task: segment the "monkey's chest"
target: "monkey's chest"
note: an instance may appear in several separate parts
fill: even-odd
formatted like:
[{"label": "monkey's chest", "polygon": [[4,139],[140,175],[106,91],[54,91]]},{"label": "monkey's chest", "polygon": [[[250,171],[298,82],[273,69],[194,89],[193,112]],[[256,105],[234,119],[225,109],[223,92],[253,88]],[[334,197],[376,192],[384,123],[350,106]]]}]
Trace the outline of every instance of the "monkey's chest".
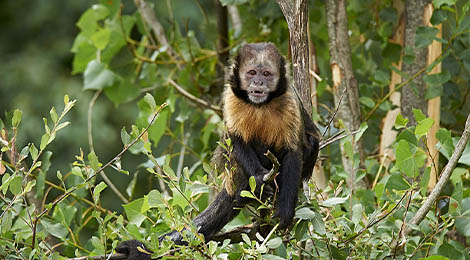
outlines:
[{"label": "monkey's chest", "polygon": [[245,142],[255,141],[263,144],[268,147],[273,147],[277,150],[284,148],[295,148],[298,143],[298,124],[293,120],[293,116],[285,111],[273,109],[259,108],[256,107],[245,110],[245,114],[241,111],[234,111],[226,116],[226,123],[228,131],[241,137],[242,137]]}]

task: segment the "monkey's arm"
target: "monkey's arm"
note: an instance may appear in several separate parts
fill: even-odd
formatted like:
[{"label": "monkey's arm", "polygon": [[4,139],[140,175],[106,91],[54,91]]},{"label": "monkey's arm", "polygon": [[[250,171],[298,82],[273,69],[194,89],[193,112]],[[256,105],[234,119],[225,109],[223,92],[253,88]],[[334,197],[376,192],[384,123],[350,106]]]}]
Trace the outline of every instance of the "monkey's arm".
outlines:
[{"label": "monkey's arm", "polygon": [[287,150],[281,162],[280,173],[277,179],[279,183],[279,196],[277,200],[276,212],[275,216],[280,218],[280,227],[285,228],[291,224],[295,213],[295,209],[298,197],[298,192],[301,180],[302,162],[302,155],[300,151]]},{"label": "monkey's arm", "polygon": [[230,134],[230,138],[232,142],[233,148],[233,155],[235,160],[239,167],[241,167],[244,172],[249,177],[254,176],[258,179],[261,175],[261,180],[264,175],[270,171],[264,167],[261,163],[255,151],[251,145],[246,143],[242,138],[234,134]]}]

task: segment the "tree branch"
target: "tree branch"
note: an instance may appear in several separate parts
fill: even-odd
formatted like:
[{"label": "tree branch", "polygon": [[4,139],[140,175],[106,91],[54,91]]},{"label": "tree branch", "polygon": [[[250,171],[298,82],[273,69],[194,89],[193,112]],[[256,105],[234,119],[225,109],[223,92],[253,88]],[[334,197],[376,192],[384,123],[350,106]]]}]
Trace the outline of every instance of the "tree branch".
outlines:
[{"label": "tree branch", "polygon": [[201,105],[214,111],[219,115],[221,116],[222,114],[222,110],[220,107],[213,105],[206,101],[196,97],[187,91],[170,78],[168,81],[170,84],[172,86],[182,95],[197,104]]},{"label": "tree branch", "polygon": [[[462,154],[464,150],[470,136],[470,113],[466,120],[465,127],[464,131],[449,161],[443,170],[439,180],[423,204],[419,209],[414,216],[410,221],[410,225],[418,225],[425,217],[428,212],[436,201],[450,177]],[[405,237],[411,230],[408,226],[403,233]]]},{"label": "tree branch", "polygon": [[141,15],[143,20],[150,26],[156,37],[159,43],[166,48],[169,55],[173,57],[177,57],[176,53],[171,46],[165,34],[164,28],[158,20],[155,14],[153,9],[143,0],[134,0],[136,6],[137,6],[138,10]]}]

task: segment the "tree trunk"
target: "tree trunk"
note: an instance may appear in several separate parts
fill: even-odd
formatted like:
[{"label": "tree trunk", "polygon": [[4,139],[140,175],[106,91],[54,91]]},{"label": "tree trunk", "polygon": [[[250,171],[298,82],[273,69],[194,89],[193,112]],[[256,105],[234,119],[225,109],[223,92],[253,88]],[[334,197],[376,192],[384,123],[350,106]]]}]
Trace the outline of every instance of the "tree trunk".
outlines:
[{"label": "tree trunk", "polygon": [[[405,3],[405,14],[406,20],[404,42],[405,49],[412,49],[415,57],[414,63],[408,64],[404,63],[402,66],[402,71],[409,77],[426,67],[427,55],[427,48],[415,48],[415,36],[417,28],[424,25],[423,18],[423,11],[428,0],[407,0]],[[413,109],[420,109],[423,113],[427,114],[427,106],[425,98],[426,87],[423,78],[423,73],[412,81],[412,83],[405,86],[401,89],[401,107],[403,116],[409,119],[410,125],[416,125],[416,121],[413,114]],[[402,82],[406,80],[402,78]]]},{"label": "tree trunk", "polygon": [[[400,112],[400,103],[401,97],[400,92],[393,92],[390,97],[391,103],[397,108],[388,111],[385,117],[382,121],[382,133],[380,137],[379,154],[381,159],[383,157],[383,165],[388,166],[391,161],[395,160],[395,154],[391,145],[395,142],[396,138],[398,132],[392,128],[395,124],[396,118]],[[400,19],[399,23],[394,35],[390,40],[390,42],[403,46],[404,35],[405,19],[403,15],[404,7],[402,1],[394,1],[394,7],[400,11],[398,11]],[[389,86],[390,92],[394,91],[395,85],[399,84],[402,80],[402,76],[393,70],[392,71],[391,80]],[[393,62],[392,66],[399,68],[401,68],[402,64],[402,56],[397,64]]]},{"label": "tree trunk", "polygon": [[[439,156],[439,152],[436,147],[437,141],[436,134],[439,129],[440,125],[440,112],[441,100],[440,96],[428,100],[428,108],[427,112],[429,117],[430,117],[435,121],[429,132],[427,136],[428,156],[428,161],[427,166],[431,167],[430,175],[430,179],[428,185],[428,189],[431,190],[436,184],[437,180],[438,166]],[[441,55],[442,51],[442,44],[434,40],[428,48],[428,52],[427,65],[431,64]],[[431,17],[434,10],[432,3],[426,5],[425,10],[424,17],[425,21],[424,21],[427,26],[433,26],[430,22]],[[439,63],[431,70],[430,74],[441,73],[441,63]],[[439,32],[436,36],[440,38],[442,35],[442,25],[438,25]]]},{"label": "tree trunk", "polygon": [[[361,122],[361,117],[359,105],[359,97],[357,83],[352,71],[351,54],[349,41],[347,17],[345,4],[345,0],[326,0],[327,21],[329,41],[329,50],[331,58],[330,63],[332,73],[335,104],[338,107],[339,106],[337,115],[342,121],[349,132],[359,129]],[[355,180],[357,168],[353,167],[353,158],[347,158],[344,144],[340,144],[342,155],[342,161],[344,169],[350,176],[349,185],[352,192],[354,188],[353,184]],[[360,155],[360,162],[364,161],[361,141],[360,140],[354,144],[354,152]],[[341,106],[339,105],[342,96]]]},{"label": "tree trunk", "polygon": [[307,0],[276,0],[281,9],[286,19],[289,30],[290,48],[291,48],[293,72],[293,84],[302,101],[303,105],[310,116],[312,112],[312,107],[310,95],[309,60],[309,49],[307,33],[308,15],[308,9]]}]

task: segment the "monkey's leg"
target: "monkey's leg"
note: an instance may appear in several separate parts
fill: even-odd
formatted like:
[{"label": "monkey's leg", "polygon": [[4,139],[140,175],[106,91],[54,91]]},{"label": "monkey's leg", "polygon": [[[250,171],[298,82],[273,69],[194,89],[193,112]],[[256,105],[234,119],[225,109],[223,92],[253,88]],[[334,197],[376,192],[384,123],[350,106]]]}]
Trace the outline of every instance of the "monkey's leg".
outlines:
[{"label": "monkey's leg", "polygon": [[[246,200],[235,195],[231,197],[224,188],[216,197],[214,201],[202,212],[193,220],[194,225],[198,228],[198,232],[204,235],[206,241],[210,240],[212,236],[218,232],[240,212],[240,208],[244,206]],[[181,233],[177,231],[173,231],[160,238],[169,237],[175,244],[185,244]]]},{"label": "monkey's leg", "polygon": [[280,218],[280,227],[285,228],[290,225],[293,219],[295,213],[295,209],[298,197],[298,192],[300,184],[301,178],[301,156],[302,156],[299,152],[291,151],[287,151],[282,160],[280,169],[280,173],[277,178],[279,187],[279,196],[277,200],[276,211],[276,216]]}]

